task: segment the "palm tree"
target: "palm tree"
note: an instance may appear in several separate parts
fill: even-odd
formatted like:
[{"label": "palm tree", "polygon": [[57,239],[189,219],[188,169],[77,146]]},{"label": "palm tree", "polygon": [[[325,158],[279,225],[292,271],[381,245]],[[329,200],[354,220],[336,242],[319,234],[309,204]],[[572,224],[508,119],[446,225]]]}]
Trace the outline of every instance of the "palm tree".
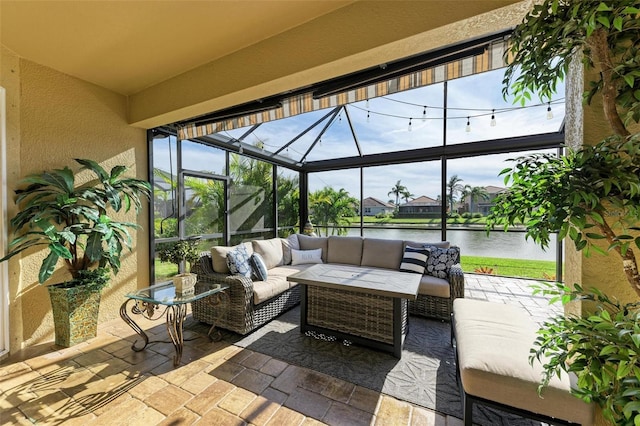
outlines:
[{"label": "palm tree", "polygon": [[395,208],[397,212],[399,204],[400,197],[404,194],[408,192],[408,188],[401,184],[401,180],[398,180],[396,184],[394,186],[391,191],[388,192],[388,195],[392,195],[392,193],[395,197]]},{"label": "palm tree", "polygon": [[343,188],[337,191],[330,187],[326,187],[320,190],[309,193],[309,207],[312,212],[313,222],[320,228],[325,228],[325,235],[329,235],[329,225],[333,225],[331,232],[332,235],[337,232],[338,236],[346,234],[346,228],[342,225],[348,225],[347,217],[352,217],[356,214],[358,201],[353,197]]},{"label": "palm tree", "polygon": [[469,200],[469,209],[470,213],[474,213],[474,201],[479,199],[488,200],[490,196],[484,187],[476,186],[473,187],[469,185],[465,185],[465,186],[462,192],[462,200]]},{"label": "palm tree", "polygon": [[402,194],[402,199],[406,200],[405,201],[405,202],[409,202],[409,198],[414,198],[415,195],[413,194],[407,189]]},{"label": "palm tree", "polygon": [[449,180],[447,184],[448,196],[448,200],[450,209],[449,212],[452,213],[454,212],[454,208],[455,198],[457,194],[462,192],[464,189],[463,185],[460,183],[464,180],[460,178],[459,179],[458,175],[452,175]]}]

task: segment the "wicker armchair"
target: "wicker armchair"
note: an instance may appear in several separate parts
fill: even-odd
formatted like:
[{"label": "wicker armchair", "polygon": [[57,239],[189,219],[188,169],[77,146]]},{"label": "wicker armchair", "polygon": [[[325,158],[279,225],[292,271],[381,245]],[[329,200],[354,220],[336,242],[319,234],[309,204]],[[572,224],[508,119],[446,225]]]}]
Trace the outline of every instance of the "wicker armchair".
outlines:
[{"label": "wicker armchair", "polygon": [[449,321],[451,320],[451,315],[453,308],[453,300],[457,298],[464,298],[464,275],[459,263],[451,267],[448,278],[450,286],[450,297],[446,298],[427,295],[419,294],[416,300],[409,301],[409,313],[413,315],[417,315]]},{"label": "wicker armchair", "polygon": [[296,305],[300,303],[300,287],[296,286],[256,306],[253,299],[253,283],[251,279],[237,275],[230,275],[217,273],[213,271],[211,255],[208,251],[200,254],[200,260],[192,267],[191,272],[199,275],[196,287],[219,283],[229,285],[229,303],[216,306],[212,306],[205,300],[199,300],[192,303],[192,314],[194,319],[209,324],[214,324],[219,327],[244,335],[252,331]]}]

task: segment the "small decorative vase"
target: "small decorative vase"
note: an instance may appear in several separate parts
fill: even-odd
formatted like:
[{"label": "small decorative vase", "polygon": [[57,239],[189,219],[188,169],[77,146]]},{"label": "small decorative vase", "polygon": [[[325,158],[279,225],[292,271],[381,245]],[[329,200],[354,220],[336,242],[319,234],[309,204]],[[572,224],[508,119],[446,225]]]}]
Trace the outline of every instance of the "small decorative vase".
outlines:
[{"label": "small decorative vase", "polygon": [[176,293],[185,294],[189,294],[194,292],[196,281],[197,283],[197,274],[189,273],[184,273],[173,276],[173,283],[176,289]]}]

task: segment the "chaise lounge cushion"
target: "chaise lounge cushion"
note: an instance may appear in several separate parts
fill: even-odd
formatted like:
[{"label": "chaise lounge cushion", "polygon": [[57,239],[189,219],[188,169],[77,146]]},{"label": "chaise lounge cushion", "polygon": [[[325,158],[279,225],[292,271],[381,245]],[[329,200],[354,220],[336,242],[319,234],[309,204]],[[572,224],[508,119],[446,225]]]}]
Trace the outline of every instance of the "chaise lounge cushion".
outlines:
[{"label": "chaise lounge cushion", "polygon": [[365,238],[363,244],[363,249],[361,266],[385,268],[387,269],[398,270],[402,260],[404,247],[403,246],[403,240],[393,240],[381,239]]},{"label": "chaise lounge cushion", "polygon": [[328,239],[328,252],[326,258],[326,263],[333,263],[355,265],[361,265],[363,246],[363,239],[360,237],[346,237],[330,236]]},{"label": "chaise lounge cushion", "polygon": [[592,424],[593,408],[578,398],[570,394],[570,388],[575,385],[575,375],[563,374],[561,379],[555,376],[539,398],[537,388],[541,380],[542,366],[537,362],[531,365],[528,360],[533,343],[537,335],[538,326],[525,311],[515,306],[476,300],[459,298],[454,300],[454,322],[458,352],[458,363],[462,382],[465,392],[471,395],[510,406],[539,413],[585,425]]},{"label": "chaise lounge cushion", "polygon": [[261,240],[256,240],[252,241],[253,251],[260,254],[264,261],[268,270],[284,264],[283,259],[283,248],[281,238],[271,238],[273,239]]},{"label": "chaise lounge cushion", "polygon": [[327,263],[328,239],[327,237],[312,237],[300,234],[298,235],[300,250],[312,250],[320,248],[322,249],[322,259],[323,263]]},{"label": "chaise lounge cushion", "polygon": [[[229,247],[225,246],[215,246],[211,248],[211,252],[212,266],[214,271],[218,273],[226,274],[230,273],[227,263],[227,253],[236,248],[238,246],[233,246]],[[245,246],[249,255],[253,254],[253,250],[251,242],[240,243]]]}]

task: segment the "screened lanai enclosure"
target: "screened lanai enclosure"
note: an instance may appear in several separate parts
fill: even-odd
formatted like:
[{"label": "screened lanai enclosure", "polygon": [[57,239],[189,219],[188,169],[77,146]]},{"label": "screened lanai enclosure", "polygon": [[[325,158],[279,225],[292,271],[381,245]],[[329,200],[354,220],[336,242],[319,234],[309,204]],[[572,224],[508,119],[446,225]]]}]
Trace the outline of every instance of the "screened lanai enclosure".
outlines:
[{"label": "screened lanai enclosure", "polygon": [[562,272],[561,242],[556,242],[545,251],[525,238],[523,229],[485,231],[485,219],[496,196],[507,189],[499,172],[510,165],[509,160],[532,152],[562,153],[565,106],[563,83],[558,83],[558,94],[552,99],[534,100],[522,106],[503,96],[504,55],[509,33],[494,35],[398,61],[305,88],[149,131],[150,161],[154,191],[152,217],[155,231],[151,242],[153,282],[161,282],[178,272],[178,266],[158,260],[158,249],[184,239],[196,239],[202,251],[214,245],[233,245],[246,240],[275,237],[301,231],[305,224],[312,223],[317,235],[359,235],[368,237],[426,241],[446,240],[461,247],[462,266],[481,272],[514,275],[495,266],[498,258],[527,260],[515,275],[561,280]]}]

